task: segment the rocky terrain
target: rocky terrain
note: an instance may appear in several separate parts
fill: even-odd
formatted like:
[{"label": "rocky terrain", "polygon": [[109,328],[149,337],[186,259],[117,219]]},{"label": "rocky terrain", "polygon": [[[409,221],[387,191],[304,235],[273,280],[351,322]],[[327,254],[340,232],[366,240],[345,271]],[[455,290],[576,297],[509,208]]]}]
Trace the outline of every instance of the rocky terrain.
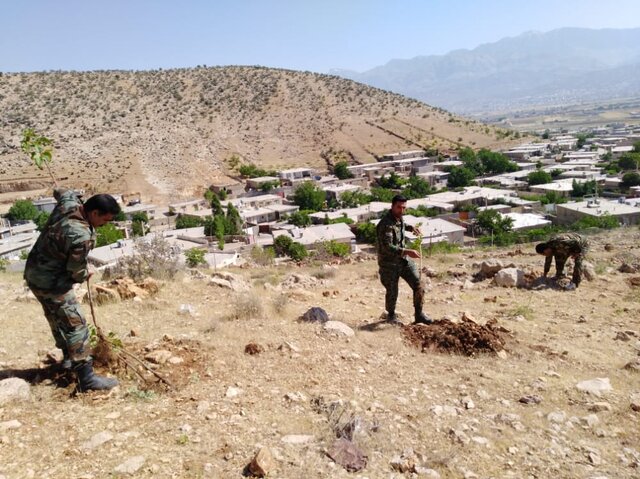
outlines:
[{"label": "rocky terrain", "polygon": [[[170,389],[142,370],[151,383],[119,365],[110,371],[121,379],[121,386],[109,393],[76,394],[61,370],[46,365],[57,353],[39,305],[27,295],[16,273],[0,273],[0,476],[4,478],[100,478],[104,477],[231,478],[253,473],[283,478],[600,478],[619,479],[639,477],[640,461],[640,257],[637,249],[640,233],[637,227],[592,235],[591,261],[594,278],[573,291],[564,291],[557,282],[537,279],[544,263],[529,244],[503,249],[474,249],[424,258],[423,274],[429,286],[425,310],[439,321],[435,326],[393,326],[380,323],[384,296],[373,258],[365,255],[334,264],[247,266],[219,273],[211,271],[182,272],[174,280],[161,282],[158,294],[121,283],[104,286],[132,299],[103,301],[96,311],[98,322],[174,386]],[[411,321],[410,289],[402,283],[399,306],[405,324]],[[324,309],[328,318],[317,309],[300,319],[312,306]]]},{"label": "rocky terrain", "polygon": [[201,67],[193,69],[149,71],[54,72],[23,74],[0,74],[0,192],[38,189],[50,185],[44,173],[35,169],[19,150],[21,130],[29,126],[54,140],[55,173],[71,184],[96,190],[133,192],[141,191],[149,197],[187,197],[234,172],[232,168],[236,163],[253,163],[270,169],[309,165],[325,170],[336,154],[353,162],[372,162],[377,155],[397,151],[423,148],[450,149],[462,144],[474,147],[495,147],[512,142],[511,132],[462,118],[412,99],[333,76],[302,72],[255,67]]}]

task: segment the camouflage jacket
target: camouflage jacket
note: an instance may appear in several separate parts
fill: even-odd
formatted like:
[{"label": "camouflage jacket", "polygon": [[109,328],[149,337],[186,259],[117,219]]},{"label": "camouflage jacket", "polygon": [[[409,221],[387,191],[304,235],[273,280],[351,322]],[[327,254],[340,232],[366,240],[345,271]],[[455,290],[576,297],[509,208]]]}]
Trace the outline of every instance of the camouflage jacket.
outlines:
[{"label": "camouflage jacket", "polygon": [[546,274],[550,270],[553,258],[555,257],[559,257],[565,260],[572,256],[575,256],[581,260],[585,257],[588,251],[589,247],[587,240],[582,236],[576,233],[567,232],[553,236],[546,244],[553,251],[552,255],[546,258],[544,270]]},{"label": "camouflage jacket", "polygon": [[389,210],[379,222],[376,228],[377,237],[376,246],[379,266],[394,266],[402,263],[405,247],[406,231],[413,232],[413,227],[405,224],[402,219],[396,219]]},{"label": "camouflage jacket", "polygon": [[25,268],[24,277],[29,285],[40,290],[56,292],[62,292],[70,290],[73,284],[83,282],[88,278],[87,257],[88,253],[95,245],[96,236],[94,228],[90,225],[81,208],[82,204],[74,192],[70,190],[58,189],[54,193],[57,204],[34,246],[29,254]]}]

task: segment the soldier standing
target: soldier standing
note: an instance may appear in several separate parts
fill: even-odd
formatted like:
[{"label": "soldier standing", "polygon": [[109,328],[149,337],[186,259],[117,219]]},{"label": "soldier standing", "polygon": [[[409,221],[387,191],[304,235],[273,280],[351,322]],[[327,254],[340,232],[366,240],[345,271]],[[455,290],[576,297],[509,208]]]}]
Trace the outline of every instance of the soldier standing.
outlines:
[{"label": "soldier standing", "polygon": [[556,278],[564,277],[564,268],[567,261],[570,257],[574,259],[574,266],[572,278],[572,282],[573,286],[568,285],[568,289],[578,288],[581,280],[584,259],[588,251],[589,246],[586,238],[576,233],[563,233],[553,236],[548,242],[536,244],[536,253],[546,256],[543,276],[546,277],[550,270],[553,258],[555,258],[556,270]]},{"label": "soldier standing", "polygon": [[406,209],[407,198],[397,195],[392,200],[391,209],[385,214],[376,227],[377,237],[377,251],[380,279],[386,290],[385,305],[388,316],[387,322],[399,323],[395,311],[397,300],[399,279],[403,278],[409,285],[413,291],[413,299],[415,318],[415,323],[429,324],[433,322],[423,311],[424,290],[416,263],[409,258],[415,259],[420,258],[420,252],[405,248],[405,232],[409,231],[417,235],[421,234],[418,228],[404,224],[403,215]]},{"label": "soldier standing", "polygon": [[41,304],[51,329],[57,347],[64,352],[63,367],[74,370],[78,377],[79,387],[81,391],[110,389],[118,384],[116,379],[95,375],[90,354],[88,329],[73,290],[73,284],[85,282],[91,276],[87,264],[87,255],[94,246],[96,237],[95,229],[111,221],[121,210],[113,196],[102,194],[92,196],[83,204],[72,190],[56,189],[54,194],[57,204],[28,257],[25,268],[24,277],[29,287]]}]

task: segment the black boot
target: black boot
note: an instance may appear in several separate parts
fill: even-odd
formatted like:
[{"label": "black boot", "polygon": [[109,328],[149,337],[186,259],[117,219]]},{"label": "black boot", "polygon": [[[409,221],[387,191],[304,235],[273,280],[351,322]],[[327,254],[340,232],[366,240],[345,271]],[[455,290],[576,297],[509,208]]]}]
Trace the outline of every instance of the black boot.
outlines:
[{"label": "black boot", "polygon": [[422,311],[420,311],[415,313],[415,320],[414,324],[427,324],[425,325],[433,324],[434,321]]},{"label": "black boot", "polygon": [[68,352],[66,349],[62,349],[63,353],[63,359],[61,363],[60,362],[62,369],[67,370],[71,370],[72,368],[72,363]]},{"label": "black boot", "polygon": [[388,313],[387,316],[386,322],[390,324],[397,325],[402,325],[402,323],[397,317],[395,313],[395,312],[391,313]]},{"label": "black boot", "polygon": [[113,378],[103,377],[95,374],[93,370],[92,360],[82,362],[74,364],[74,369],[78,377],[78,382],[80,391],[99,390],[108,390],[118,385],[118,381]]}]

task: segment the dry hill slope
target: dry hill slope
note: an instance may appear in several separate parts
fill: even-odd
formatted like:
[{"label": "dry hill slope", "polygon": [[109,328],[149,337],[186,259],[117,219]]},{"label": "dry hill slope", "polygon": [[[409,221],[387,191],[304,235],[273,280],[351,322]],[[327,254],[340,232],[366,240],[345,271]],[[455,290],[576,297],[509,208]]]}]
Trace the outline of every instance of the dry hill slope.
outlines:
[{"label": "dry hill slope", "polygon": [[[622,229],[591,237],[591,259],[599,276],[574,291],[497,288],[488,280],[464,285],[476,271],[472,263],[492,257],[540,272],[543,263],[530,244],[496,251],[475,250],[425,259],[431,277],[426,310],[435,318],[460,318],[465,311],[481,323],[492,320],[507,331],[506,356],[483,354],[470,357],[422,351],[404,342],[400,328],[388,326],[373,330],[365,326],[379,319],[383,304],[383,288],[377,278],[375,261],[354,262],[334,268],[256,267],[234,270],[256,289],[237,293],[208,284],[206,275],[186,276],[164,284],[157,298],[101,305],[96,309],[101,327],[115,332],[131,347],[169,351],[185,362],[158,366],[181,384],[175,392],[145,392],[133,375],[110,394],[71,395],[73,387],[51,383],[45,369],[31,375],[31,400],[0,404],[0,474],[10,478],[241,478],[244,467],[262,446],[270,448],[277,461],[270,478],[496,478],[637,479],[640,466],[640,412],[630,406],[640,400],[640,300],[639,274],[619,273],[621,263],[640,264],[638,229]],[[29,375],[54,343],[41,308],[34,300],[25,301],[20,275],[0,272],[0,377]],[[360,474],[347,473],[324,454],[337,437],[332,431],[337,422],[353,424],[352,437],[369,457],[368,465]],[[355,330],[353,337],[333,336],[320,326],[295,320],[311,306],[320,306]],[[609,378],[612,390],[599,396],[579,391],[576,383],[594,378]],[[408,319],[412,310],[409,287],[401,284],[399,310]],[[140,467],[131,477],[114,470],[127,461]],[[250,340],[265,349],[255,356],[244,352]],[[308,277],[304,282],[289,282],[292,272]],[[412,465],[437,471],[414,474]],[[336,408],[332,417],[322,405]]]},{"label": "dry hill slope", "polygon": [[[374,161],[375,156],[388,152],[422,147],[451,148],[461,143],[477,147],[498,146],[505,132],[461,118],[411,99],[333,76],[256,67],[218,67],[143,72],[109,71],[81,73],[63,72],[0,75],[0,190],[36,188],[39,176],[19,152],[20,131],[29,125],[55,140],[58,173],[77,184],[112,190],[143,190],[165,196],[186,195],[229,173],[227,161],[235,154],[244,161],[271,167],[309,166],[326,167],[322,154],[330,150],[344,150],[358,162]],[[31,184],[17,184],[22,179]]]}]

